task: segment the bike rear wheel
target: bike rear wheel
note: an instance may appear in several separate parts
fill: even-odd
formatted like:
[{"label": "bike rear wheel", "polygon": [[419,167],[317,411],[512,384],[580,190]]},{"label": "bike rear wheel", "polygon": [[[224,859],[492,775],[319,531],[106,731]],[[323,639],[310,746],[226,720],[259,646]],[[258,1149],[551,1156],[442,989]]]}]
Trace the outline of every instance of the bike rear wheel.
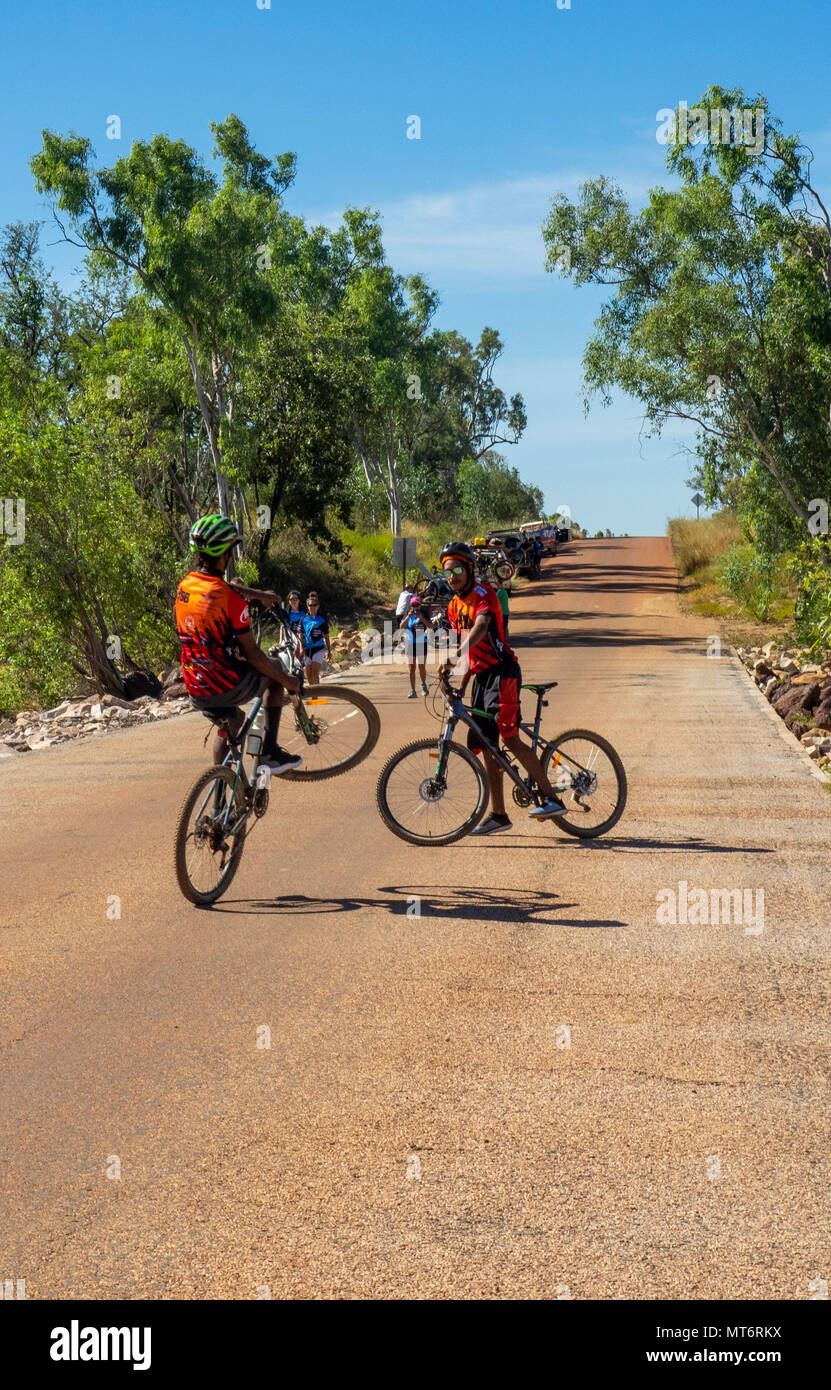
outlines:
[{"label": "bike rear wheel", "polygon": [[339,776],[363,762],[374,748],[380,733],[380,719],[377,709],[368,698],[356,691],[332,683],[304,687],[302,704],[310,725],[310,733],[305,732],[301,714],[290,707],[283,711],[280,729],[280,744],[291,754],[302,757],[304,766],[281,773],[281,780],[317,781]]},{"label": "bike rear wheel", "polygon": [[626,805],[627,793],[626,775],[619,755],[606,739],[590,731],[577,729],[560,735],[547,745],[541,761],[544,769],[557,795],[568,807],[567,814],[551,818],[553,823],[572,836],[589,839],[605,834],[618,822]]},{"label": "bike rear wheel", "polygon": [[[237,780],[234,792],[235,768],[218,766],[208,769],[199,776],[186,796],[180,813],[175,840],[175,860],[177,880],[184,896],[195,905],[204,906],[214,903],[228,887],[238,869],[244,846],[248,821],[243,780]],[[221,823],[233,795],[227,830],[222,830]]]},{"label": "bike rear wheel", "polygon": [[487,807],[489,794],[487,778],[480,763],[468,749],[452,741],[443,745],[447,751],[442,777],[436,777],[441,749],[436,739],[423,739],[402,747],[386,763],[379,776],[376,792],[378,808],[383,821],[394,834],[411,844],[422,846],[438,846],[449,845],[469,834],[481,819]]}]

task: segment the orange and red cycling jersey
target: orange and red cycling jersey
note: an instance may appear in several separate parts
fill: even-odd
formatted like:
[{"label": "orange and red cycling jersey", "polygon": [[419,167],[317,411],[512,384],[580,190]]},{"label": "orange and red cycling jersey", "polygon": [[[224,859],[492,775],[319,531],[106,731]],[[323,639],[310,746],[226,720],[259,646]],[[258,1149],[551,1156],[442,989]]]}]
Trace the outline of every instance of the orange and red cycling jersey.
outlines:
[{"label": "orange and red cycling jersey", "polygon": [[195,571],[186,575],[179,584],[175,604],[175,619],[181,650],[181,661],[184,683],[189,694],[194,697],[213,695],[236,687],[250,668],[233,654],[236,637],[250,630],[248,602],[239,592],[216,575]]},{"label": "orange and red cycling jersey", "polygon": [[507,659],[514,660],[514,653],[505,640],[502,610],[494,588],[486,582],[476,583],[465,597],[455,594],[448,605],[447,612],[448,620],[462,637],[470,630],[481,613],[487,614],[489,619],[488,627],[483,637],[475,646],[469,649],[469,667],[474,674],[500,665]]}]

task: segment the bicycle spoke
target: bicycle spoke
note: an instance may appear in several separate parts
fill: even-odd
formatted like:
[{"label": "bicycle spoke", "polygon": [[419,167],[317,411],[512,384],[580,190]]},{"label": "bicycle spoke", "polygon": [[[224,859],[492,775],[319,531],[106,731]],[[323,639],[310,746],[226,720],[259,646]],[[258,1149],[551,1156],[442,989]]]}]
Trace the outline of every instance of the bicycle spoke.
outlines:
[{"label": "bicycle spoke", "polygon": [[303,759],[302,772],[307,773],[322,769],[334,769],[354,758],[365,744],[368,734],[368,723],[366,713],[347,698],[334,697],[321,689],[320,694],[307,694],[302,701],[309,727],[309,733],[304,727],[299,713],[295,715],[294,728],[281,729],[281,741],[288,752]]}]

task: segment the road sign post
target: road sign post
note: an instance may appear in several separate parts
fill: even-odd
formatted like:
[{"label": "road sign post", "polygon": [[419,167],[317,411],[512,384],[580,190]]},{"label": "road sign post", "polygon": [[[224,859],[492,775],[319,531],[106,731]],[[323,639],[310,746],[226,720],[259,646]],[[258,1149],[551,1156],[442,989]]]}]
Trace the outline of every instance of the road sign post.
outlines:
[{"label": "road sign post", "polygon": [[696,492],[692,497],[692,503],[696,505],[697,515],[697,519],[699,519],[699,509],[701,504],[704,503],[705,499],[700,493]]},{"label": "road sign post", "polygon": [[406,576],[408,568],[417,566],[417,537],[392,537],[392,544],[393,564],[402,566],[402,591],[406,586]]}]

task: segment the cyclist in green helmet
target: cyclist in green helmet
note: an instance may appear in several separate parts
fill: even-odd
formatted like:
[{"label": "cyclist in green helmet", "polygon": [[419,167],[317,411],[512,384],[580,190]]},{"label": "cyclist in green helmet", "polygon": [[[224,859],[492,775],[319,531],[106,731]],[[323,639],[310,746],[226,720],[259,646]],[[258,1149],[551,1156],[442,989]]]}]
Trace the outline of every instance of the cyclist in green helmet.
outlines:
[{"label": "cyclist in green helmet", "polygon": [[[240,706],[257,696],[263,676],[268,682],[264,700],[265,734],[260,761],[276,773],[301,765],[302,759],[286,753],[276,742],[284,690],[295,692],[300,682],[267,657],[253,638],[250,628],[248,601],[257,600],[269,608],[281,602],[277,593],[246,587],[238,578],[226,583],[225,573],[235,547],[243,541],[232,519],[216,512],[202,517],[191,527],[190,540],[198,556],[198,564],[179,584],[175,604],[175,620],[180,643],[183,680],[195,707],[216,725],[227,719],[236,733],[246,718]],[[219,728],[213,749],[214,763],[222,763],[227,751],[227,735]]]}]

